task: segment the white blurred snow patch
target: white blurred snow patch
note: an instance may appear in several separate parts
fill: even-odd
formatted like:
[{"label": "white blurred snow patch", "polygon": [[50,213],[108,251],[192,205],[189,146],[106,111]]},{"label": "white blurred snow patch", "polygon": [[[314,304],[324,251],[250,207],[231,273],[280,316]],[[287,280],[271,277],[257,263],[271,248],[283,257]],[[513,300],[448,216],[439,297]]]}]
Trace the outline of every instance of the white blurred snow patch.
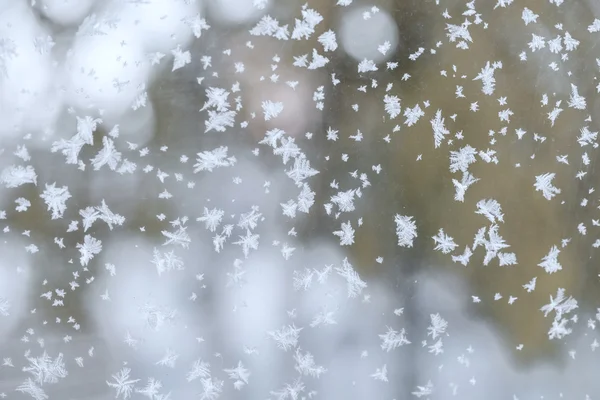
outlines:
[{"label": "white blurred snow patch", "polygon": [[[371,7],[357,7],[348,11],[343,15],[338,33],[342,47],[346,53],[358,61],[365,59],[372,60],[376,63],[383,62],[393,55],[399,41],[399,31],[396,23],[389,13],[382,9],[378,12],[370,15],[370,18],[365,19],[363,15],[366,12],[370,12]],[[378,50],[379,46],[382,46],[389,42],[389,49],[384,53]]]},{"label": "white blurred snow patch", "polygon": [[194,37],[194,23],[200,18],[199,1],[173,0],[153,0],[121,2],[116,0],[106,3],[98,13],[89,15],[81,26],[65,62],[65,76],[66,98],[68,104],[79,110],[100,114],[106,125],[120,124],[122,133],[131,141],[146,142],[153,136],[154,112],[145,92],[150,83],[153,64],[150,60],[165,57],[161,64],[166,65],[174,49],[180,48],[185,49]]},{"label": "white blurred snow patch", "polygon": [[108,31],[106,36],[78,36],[66,61],[66,99],[70,105],[84,111],[90,111],[103,110],[107,118],[114,118],[123,114],[129,110],[136,97],[140,94],[149,77],[150,67],[134,27],[127,28],[124,23],[119,30]]},{"label": "white blurred snow patch", "polygon": [[220,23],[224,25],[239,25],[248,23],[256,20],[259,18],[270,8],[271,2],[270,0],[209,0],[207,3],[208,10],[212,18],[216,19]]},{"label": "white blurred snow patch", "polygon": [[14,1],[0,6],[0,138],[16,137],[20,133],[36,131],[40,131],[53,126],[62,106],[55,89],[56,74],[50,53],[52,42],[48,32],[38,24],[32,11],[24,1]]},{"label": "white blurred snow patch", "polygon": [[[100,337],[105,341],[111,353],[110,362],[120,360],[122,354],[130,354],[133,365],[150,370],[158,365],[169,369],[177,366],[184,369],[178,373],[169,374],[168,379],[180,379],[184,376],[183,372],[198,354],[192,351],[198,343],[196,338],[209,328],[199,329],[205,322],[201,301],[192,301],[189,297],[193,289],[200,295],[204,282],[191,280],[189,275],[197,271],[203,256],[210,250],[197,243],[193,249],[162,245],[163,241],[151,241],[133,233],[113,234],[105,245],[101,258],[101,265],[105,268],[96,286],[86,297],[85,303],[99,330]],[[172,364],[163,360],[167,351],[177,355]],[[179,261],[161,264],[166,259]],[[114,276],[109,272],[114,264]]]},{"label": "white blurred snow patch", "polygon": [[157,52],[168,54],[179,45],[183,48],[188,46],[193,38],[193,21],[195,17],[199,17],[200,0],[151,0],[123,2],[118,0],[113,0],[106,9],[107,15],[117,15],[119,19],[119,26],[126,26],[131,28],[134,33],[140,40],[144,51],[148,53]]},{"label": "white blurred snow patch", "polygon": [[68,26],[69,25],[76,25],[82,22],[94,5],[97,0],[40,0],[36,5],[46,17],[56,24]]}]

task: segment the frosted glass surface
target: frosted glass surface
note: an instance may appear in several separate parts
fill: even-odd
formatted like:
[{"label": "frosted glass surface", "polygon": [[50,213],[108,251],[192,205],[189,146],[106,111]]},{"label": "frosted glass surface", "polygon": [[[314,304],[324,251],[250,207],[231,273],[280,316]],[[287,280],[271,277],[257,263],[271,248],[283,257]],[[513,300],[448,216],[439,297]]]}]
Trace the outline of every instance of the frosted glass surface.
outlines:
[{"label": "frosted glass surface", "polygon": [[47,400],[104,399],[199,400],[380,400],[480,400],[599,399],[600,298],[598,173],[600,6],[594,0],[379,0],[286,0],[0,0],[0,398]]}]

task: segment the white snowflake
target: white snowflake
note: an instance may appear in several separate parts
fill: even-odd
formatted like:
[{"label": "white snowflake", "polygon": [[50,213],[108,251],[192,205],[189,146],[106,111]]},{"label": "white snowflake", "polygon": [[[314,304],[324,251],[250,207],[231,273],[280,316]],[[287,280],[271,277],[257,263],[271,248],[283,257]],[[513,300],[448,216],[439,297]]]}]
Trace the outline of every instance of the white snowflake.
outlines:
[{"label": "white snowflake", "polygon": [[445,126],[444,122],[444,118],[442,118],[442,111],[438,109],[436,113],[435,118],[430,121],[433,131],[434,141],[434,145],[437,149],[441,144],[445,137],[445,136],[450,134],[450,132]]},{"label": "white snowflake", "polygon": [[340,238],[340,245],[344,246],[348,245],[352,245],[354,242],[354,237],[355,231],[352,227],[350,221],[341,224],[341,229],[332,233]]},{"label": "white snowflake", "polygon": [[86,266],[92,258],[96,255],[100,253],[102,249],[102,245],[100,240],[95,238],[90,235],[85,235],[83,243],[78,243],[76,246],[80,253],[80,262],[82,266]]},{"label": "white snowflake", "polygon": [[174,56],[174,60],[173,64],[172,71],[174,71],[181,68],[190,63],[191,63],[191,53],[188,51],[182,51],[180,46],[177,47],[177,48],[171,51],[172,55]]},{"label": "white snowflake", "polygon": [[544,268],[547,273],[551,274],[558,271],[562,270],[562,265],[558,261],[558,256],[561,250],[557,246],[553,246],[547,255],[543,257],[542,262],[537,265]]},{"label": "white snowflake", "polygon": [[444,233],[444,229],[440,228],[438,234],[432,238],[436,244],[433,250],[440,251],[444,254],[448,254],[455,250],[458,245],[454,242],[453,238]]},{"label": "white snowflake", "polygon": [[228,146],[221,146],[211,151],[207,151],[201,152],[197,154],[197,162],[194,166],[194,174],[201,171],[205,171],[212,172],[216,168],[233,166],[237,161],[234,156],[228,157]]},{"label": "white snowflake", "polygon": [[400,332],[396,331],[390,327],[387,327],[387,332],[384,334],[380,334],[379,336],[382,341],[381,347],[383,351],[389,352],[401,346],[411,344],[411,343],[406,337],[406,333],[404,328]]},{"label": "white snowflake", "polygon": [[262,107],[265,121],[268,121],[272,119],[277,117],[283,110],[284,106],[282,102],[274,102],[269,100],[267,101],[262,102]]},{"label": "white snowflake", "polygon": [[297,328],[294,324],[285,326],[280,329],[275,331],[271,331],[267,332],[268,336],[275,340],[277,347],[287,352],[289,349],[297,347],[300,333],[304,328]]},{"label": "white snowflake", "polygon": [[58,188],[56,186],[56,182],[49,184],[45,184],[45,189],[40,196],[45,202],[48,208],[52,213],[51,219],[57,219],[62,218],[66,209],[66,202],[71,196],[67,186],[65,186]]},{"label": "white snowflake", "polygon": [[448,325],[447,321],[441,317],[439,313],[434,314],[430,314],[430,325],[427,329],[427,335],[432,337],[432,339],[436,339],[439,336],[445,333]]},{"label": "white snowflake", "polygon": [[363,289],[367,288],[367,283],[362,280],[359,275],[353,267],[349,262],[347,258],[343,259],[341,267],[336,267],[335,270],[340,276],[346,279],[347,285],[348,298],[352,298],[356,297],[361,294]]},{"label": "white snowflake", "polygon": [[539,175],[535,177],[536,181],[534,185],[536,191],[541,191],[543,195],[547,200],[551,200],[554,196],[561,193],[561,190],[552,185],[552,181],[556,174],[554,173],[544,173],[546,174]]},{"label": "white snowflake", "polygon": [[385,94],[384,97],[384,107],[390,118],[393,119],[400,115],[401,111],[401,100],[397,96]]},{"label": "white snowflake", "polygon": [[329,30],[319,36],[318,41],[323,45],[324,49],[324,51],[328,52],[329,51],[334,51],[337,49],[338,45],[336,39],[335,31]]},{"label": "white snowflake", "polygon": [[403,247],[413,247],[414,240],[417,236],[417,231],[416,224],[412,216],[404,216],[396,214],[394,218],[396,225],[397,245]]}]

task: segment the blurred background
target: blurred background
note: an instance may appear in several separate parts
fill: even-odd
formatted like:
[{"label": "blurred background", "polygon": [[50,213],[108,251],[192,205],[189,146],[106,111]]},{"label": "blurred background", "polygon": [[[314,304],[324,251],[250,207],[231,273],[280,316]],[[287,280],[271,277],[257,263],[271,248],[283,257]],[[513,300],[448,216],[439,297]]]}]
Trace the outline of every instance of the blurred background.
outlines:
[{"label": "blurred background", "polygon": [[594,367],[598,363],[599,271],[595,256],[597,242],[597,85],[600,8],[593,0],[465,1],[249,0],[0,0],[0,247],[0,397],[47,399],[348,399],[595,399],[600,393]]}]

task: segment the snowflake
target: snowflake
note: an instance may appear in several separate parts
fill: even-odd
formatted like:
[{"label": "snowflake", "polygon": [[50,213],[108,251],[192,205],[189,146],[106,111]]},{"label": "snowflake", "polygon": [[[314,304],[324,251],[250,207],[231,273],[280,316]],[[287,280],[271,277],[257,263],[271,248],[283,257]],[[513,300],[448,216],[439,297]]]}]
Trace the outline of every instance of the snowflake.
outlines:
[{"label": "snowflake", "polygon": [[557,246],[553,246],[547,255],[543,257],[542,262],[537,265],[544,268],[547,273],[551,274],[558,271],[562,270],[562,265],[558,261],[558,256],[560,252]]},{"label": "snowflake", "polygon": [[320,172],[310,166],[310,162],[303,153],[302,154],[294,158],[294,165],[290,169],[285,171],[287,176],[294,181],[297,186],[300,187],[305,179],[316,175]]},{"label": "snowflake", "polygon": [[[413,126],[421,117],[425,115],[421,108],[420,108],[419,104],[416,104],[412,109],[408,107],[405,109],[404,116],[406,119],[404,123],[409,127]],[[432,125],[433,127],[433,122]]]},{"label": "snowflake", "polygon": [[523,12],[521,15],[521,17],[525,23],[525,25],[528,25],[532,23],[536,23],[539,16],[529,9],[530,8],[525,7],[524,9],[523,7]]},{"label": "snowflake", "polygon": [[196,15],[191,21],[189,24],[191,25],[194,35],[196,38],[200,38],[203,30],[207,30],[210,29],[210,25],[208,25],[205,19],[200,17],[200,15]]},{"label": "snowflake", "polygon": [[187,373],[186,378],[189,383],[199,378],[206,378],[210,376],[210,364],[198,358],[194,363],[190,371]]},{"label": "snowflake", "polygon": [[33,183],[35,186],[37,183],[37,175],[33,167],[29,166],[26,167],[13,165],[8,167],[3,170],[0,176],[0,181],[5,184],[6,188],[15,188],[28,183]]},{"label": "snowflake", "polygon": [[86,266],[92,258],[96,255],[100,253],[102,249],[101,241],[95,238],[90,235],[85,235],[83,244],[79,243],[75,246],[79,249],[80,255],[80,262],[82,266]]},{"label": "snowflake", "polygon": [[561,190],[552,185],[552,181],[556,174],[554,173],[547,173],[545,174],[539,175],[535,177],[536,181],[534,185],[536,191],[541,191],[543,195],[547,200],[551,200],[556,194],[560,194]]},{"label": "snowflake", "polygon": [[50,398],[41,387],[37,386],[35,382],[29,378],[16,388],[16,392],[17,391],[28,394],[36,400],[47,400]]},{"label": "snowflake", "polygon": [[353,298],[361,294],[363,289],[367,288],[367,283],[362,280],[359,275],[353,267],[349,262],[346,257],[342,262],[342,267],[336,267],[335,270],[340,276],[346,279],[347,285],[348,298]]},{"label": "snowflake", "polygon": [[387,333],[378,335],[382,341],[381,347],[383,351],[389,352],[401,346],[406,345],[411,343],[406,337],[405,329],[402,329],[400,332],[396,331],[390,327],[387,327]]},{"label": "snowflake", "polygon": [[116,394],[115,398],[119,398],[120,395],[124,399],[130,398],[134,389],[134,385],[140,380],[138,379],[130,379],[131,368],[122,368],[118,373],[112,376],[114,382],[106,381],[107,385],[112,388],[116,389]]},{"label": "snowflake", "polygon": [[56,188],[56,182],[49,185],[45,183],[45,189],[40,196],[45,202],[48,208],[48,210],[52,212],[51,218],[54,219],[62,218],[66,209],[66,202],[71,196],[67,186]]},{"label": "snowflake", "polygon": [[472,38],[468,29],[469,26],[473,24],[467,20],[460,25],[446,24],[446,28],[447,32],[446,34],[449,39],[449,41],[453,43],[460,39],[465,42],[473,42]]},{"label": "snowflake", "polygon": [[[482,241],[486,251],[486,254],[483,261],[483,265],[488,265],[491,260],[497,256],[499,251],[510,246],[506,244],[504,239],[498,234],[499,226],[495,224],[489,227],[488,234],[488,240],[484,240]],[[509,256],[508,261],[513,257]]]},{"label": "snowflake", "polygon": [[224,211],[216,208],[210,210],[204,206],[203,216],[197,218],[197,222],[204,222],[205,228],[211,232],[215,232],[217,228],[220,224],[225,213]]},{"label": "snowflake", "polygon": [[156,398],[160,389],[162,388],[162,383],[159,381],[153,378],[148,378],[147,384],[144,388],[136,389],[136,393],[142,394],[152,400]]},{"label": "snowflake", "polygon": [[107,165],[113,171],[117,169],[117,165],[121,160],[122,154],[116,150],[113,140],[105,136],[102,139],[103,143],[103,147],[98,153],[91,161],[94,168],[94,170],[100,170],[102,166]]},{"label": "snowflake", "polygon": [[497,64],[491,65],[488,60],[485,67],[481,71],[473,80],[481,80],[483,85],[482,92],[487,95],[492,95],[495,90],[495,85],[496,79],[495,81],[494,73],[497,68],[501,68],[501,64]]},{"label": "snowflake", "polygon": [[577,140],[581,147],[594,144],[597,139],[598,133],[599,132],[593,132],[588,129],[590,128],[586,126],[580,129],[581,136],[578,137]]},{"label": "snowflake", "polygon": [[31,206],[31,202],[30,201],[22,197],[20,198],[15,199],[15,203],[17,203],[17,207],[15,208],[17,212],[23,212],[27,211],[30,206]]},{"label": "snowflake", "polygon": [[545,47],[546,43],[544,37],[533,34],[532,33],[532,38],[531,42],[527,43],[532,52],[534,52],[541,49]]},{"label": "snowflake", "polygon": [[198,153],[197,163],[194,166],[194,174],[201,171],[205,171],[212,172],[216,168],[233,166],[237,161],[234,156],[228,157],[228,146],[221,146],[211,151],[206,151]]},{"label": "snowflake", "polygon": [[245,236],[239,236],[240,240],[234,243],[234,244],[242,246],[243,254],[247,258],[251,249],[258,250],[260,234],[253,234],[248,228]]},{"label": "snowflake", "polygon": [[207,99],[200,111],[206,110],[213,107],[216,111],[223,112],[229,110],[231,106],[228,99],[230,92],[222,88],[216,87],[210,87],[206,89],[205,94]]},{"label": "snowflake", "polygon": [[272,119],[277,117],[283,110],[284,106],[282,102],[273,102],[269,100],[267,101],[262,102],[262,107],[265,121],[268,121]]},{"label": "snowflake", "polygon": [[215,400],[221,395],[223,388],[224,382],[216,378],[207,377],[209,378],[201,378],[202,391],[199,395],[200,400]]},{"label": "snowflake", "polygon": [[276,331],[270,331],[266,333],[274,340],[276,341],[277,347],[285,351],[287,351],[292,348],[295,348],[298,344],[299,335],[303,328],[296,328],[296,326],[292,324],[292,325],[285,326],[280,329]]},{"label": "snowflake", "polygon": [[455,250],[458,245],[454,242],[453,238],[445,234],[442,228],[440,228],[438,234],[432,238],[436,244],[433,250],[440,251],[444,254],[447,254]]},{"label": "snowflake", "polygon": [[305,386],[301,379],[297,378],[293,383],[289,384],[285,384],[284,388],[278,391],[272,391],[269,393],[273,395],[279,400],[284,400],[289,397],[293,400],[298,400],[301,393],[305,390]]},{"label": "snowflake", "polygon": [[376,368],[376,372],[372,374],[371,373],[371,377],[377,380],[379,380],[383,382],[388,382],[387,372],[387,364],[385,364],[380,368]]},{"label": "snowflake", "polygon": [[432,339],[436,339],[439,336],[445,333],[448,325],[448,322],[441,317],[439,313],[435,314],[430,314],[430,325],[427,329],[427,335],[432,337]]},{"label": "snowflake", "polygon": [[568,103],[569,107],[580,110],[584,110],[587,106],[585,98],[579,94],[577,86],[573,84],[571,84],[571,95]]},{"label": "snowflake", "polygon": [[376,65],[373,60],[364,59],[359,63],[358,68],[358,72],[361,73],[370,72],[374,72],[378,70],[377,66]]},{"label": "snowflake", "polygon": [[386,94],[384,97],[384,107],[390,118],[393,119],[400,115],[401,111],[401,100],[396,96]]},{"label": "snowflake", "polygon": [[23,367],[23,371],[32,374],[35,382],[41,385],[48,383],[57,383],[61,379],[67,377],[68,373],[65,368],[65,364],[63,358],[63,354],[59,353],[57,357],[53,359],[45,352],[39,357],[26,357],[27,361],[30,363],[29,366]]},{"label": "snowflake", "polygon": [[313,355],[309,352],[302,353],[301,349],[297,348],[295,353],[294,358],[296,364],[294,368],[301,374],[306,376],[310,376],[316,378],[320,378],[320,375],[324,374],[328,370],[322,366],[316,365]]},{"label": "snowflake", "polygon": [[206,125],[205,134],[213,130],[220,132],[225,132],[227,127],[234,127],[234,121],[236,115],[237,115],[236,111],[230,110],[223,111],[219,112],[220,111],[208,110],[209,118],[205,122],[205,127]]},{"label": "snowflake", "polygon": [[166,230],[161,231],[162,235],[168,239],[163,243],[163,246],[172,245],[170,244],[179,245],[184,248],[188,248],[191,241],[191,239],[187,231],[187,227],[183,226],[179,226],[175,232],[166,231]]},{"label": "snowflake", "polygon": [[405,247],[413,247],[414,240],[417,236],[416,224],[413,220],[413,216],[404,216],[396,214],[394,218],[395,219],[396,227],[397,242],[398,246]]},{"label": "snowflake", "polygon": [[282,137],[281,140],[281,146],[274,148],[273,154],[281,156],[284,164],[288,163],[290,159],[300,157],[302,153],[299,147],[295,143],[295,139],[292,137]]},{"label": "snowflake", "polygon": [[240,390],[244,385],[248,384],[248,380],[250,375],[250,373],[243,365],[241,361],[238,361],[238,365],[234,368],[228,369],[224,369],[224,372],[227,373],[230,379],[234,380],[233,386],[236,390]]},{"label": "snowflake", "polygon": [[189,51],[182,51],[180,46],[177,47],[177,48],[171,51],[171,52],[174,57],[172,71],[174,71],[181,68],[190,63],[191,63],[191,55]]},{"label": "snowflake", "polygon": [[444,120],[441,115],[442,110],[437,110],[435,118],[430,121],[433,130],[434,140],[434,145],[436,149],[440,146],[446,135],[450,134],[450,131],[445,127]]},{"label": "snowflake", "polygon": [[341,230],[335,231],[334,230],[333,235],[340,237],[340,245],[343,246],[352,245],[354,242],[354,237],[355,231],[352,227],[350,221],[341,224]]},{"label": "snowflake", "polygon": [[323,45],[324,51],[328,52],[329,51],[334,51],[336,50],[338,46],[337,44],[335,32],[331,30],[328,30],[319,36],[318,41]]},{"label": "snowflake", "polygon": [[477,150],[469,145],[467,145],[456,151],[450,151],[450,172],[454,173],[458,171],[467,172],[468,166],[476,162],[476,158]]},{"label": "snowflake", "polygon": [[412,394],[418,398],[419,398],[433,394],[434,390],[434,386],[432,382],[430,381],[424,386],[417,386],[416,390],[411,393]]},{"label": "snowflake", "polygon": [[463,266],[467,266],[470,260],[470,258],[473,254],[471,248],[468,246],[466,246],[464,251],[462,255],[457,256],[453,255],[452,259],[453,262],[462,264]]}]

